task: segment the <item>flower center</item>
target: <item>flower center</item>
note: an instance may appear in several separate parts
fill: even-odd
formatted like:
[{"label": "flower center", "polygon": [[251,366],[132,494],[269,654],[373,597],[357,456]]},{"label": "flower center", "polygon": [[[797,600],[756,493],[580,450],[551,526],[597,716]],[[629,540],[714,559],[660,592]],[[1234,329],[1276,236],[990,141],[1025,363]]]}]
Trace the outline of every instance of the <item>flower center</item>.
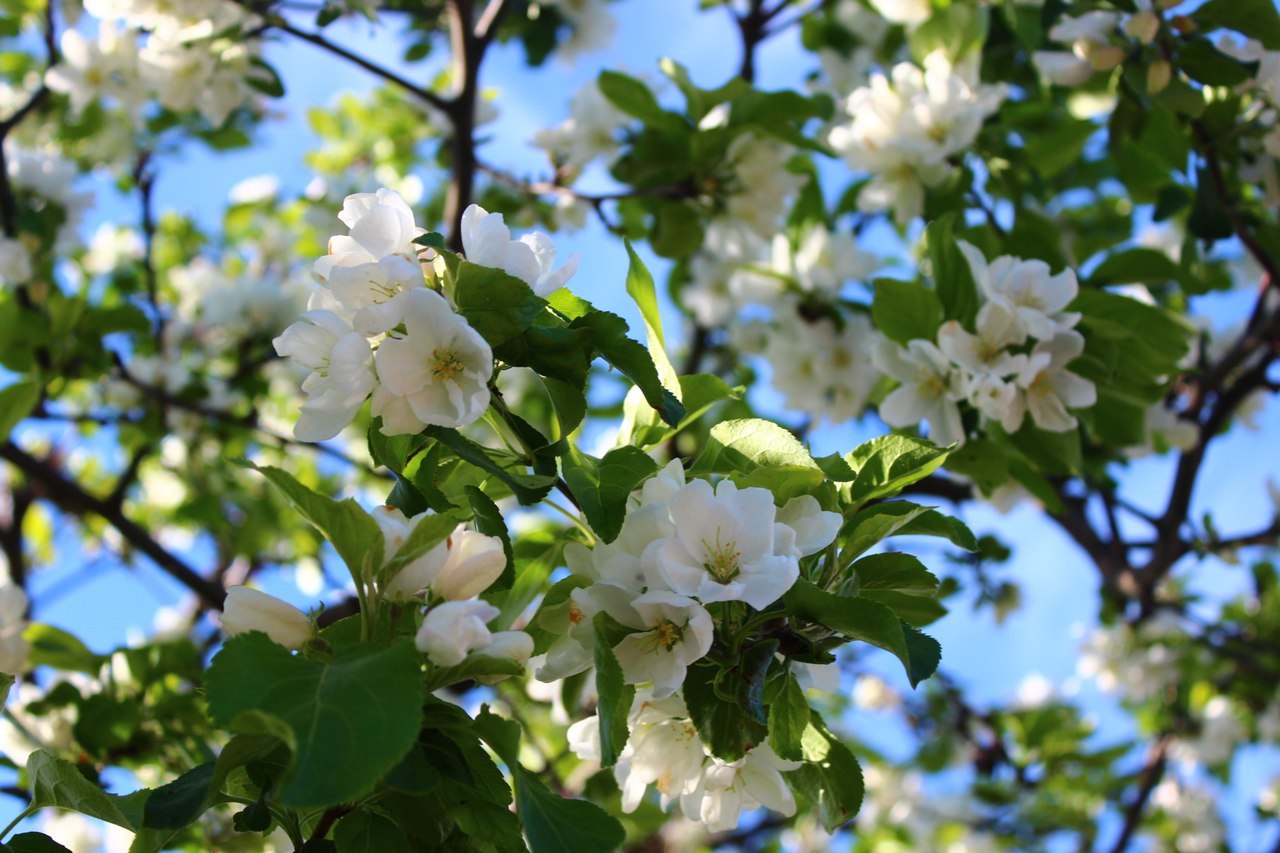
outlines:
[{"label": "flower center", "polygon": [[657,645],[668,651],[681,641],[683,634],[683,628],[668,620],[664,620],[653,629],[653,636]]},{"label": "flower center", "polygon": [[736,541],[725,544],[720,543],[720,532],[718,529],[714,546],[703,539],[705,558],[703,568],[719,582],[723,584],[729,582],[739,574],[741,553],[736,550]]},{"label": "flower center", "polygon": [[465,368],[453,348],[437,349],[432,352],[431,359],[431,370],[433,378],[438,382],[447,382],[452,380]]}]

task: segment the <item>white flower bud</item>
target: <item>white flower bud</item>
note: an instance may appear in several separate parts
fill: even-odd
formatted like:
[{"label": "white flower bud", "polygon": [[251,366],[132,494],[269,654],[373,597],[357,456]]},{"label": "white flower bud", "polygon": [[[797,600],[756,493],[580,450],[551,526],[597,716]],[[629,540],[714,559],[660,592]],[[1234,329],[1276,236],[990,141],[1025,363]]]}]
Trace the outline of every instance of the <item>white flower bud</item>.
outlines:
[{"label": "white flower bud", "polygon": [[312,636],[312,627],[308,615],[287,602],[255,589],[244,586],[233,586],[228,591],[221,618],[222,628],[231,636],[253,631],[263,631],[273,641],[287,648],[300,649]]},{"label": "white flower bud", "polygon": [[[449,554],[447,540],[404,566],[386,586],[383,592],[389,599],[403,601],[416,597],[429,588],[444,566]],[[371,514],[383,532],[385,547],[385,560],[390,560],[404,544],[416,524],[426,518],[427,514],[416,516],[412,519],[408,518],[399,509],[389,506],[382,506],[374,509]]]},{"label": "white flower bud", "polygon": [[498,616],[501,611],[484,601],[467,601],[448,601],[430,609],[416,637],[416,646],[435,664],[446,667],[455,666],[463,661],[469,652],[488,646],[493,636],[485,625]]},{"label": "white flower bud", "polygon": [[502,573],[506,565],[506,556],[500,539],[459,526],[443,544],[447,554],[442,567],[430,583],[432,591],[438,596],[450,601],[458,601],[475,597],[492,585]]},{"label": "white flower bud", "polygon": [[1147,93],[1153,96],[1158,94],[1168,86],[1172,78],[1172,68],[1170,62],[1163,60],[1155,60],[1149,65],[1147,76]]},{"label": "white flower bud", "polygon": [[[478,654],[494,658],[513,661],[525,667],[534,652],[533,638],[525,632],[516,630],[491,633],[491,643],[478,650]],[[493,684],[506,679],[507,675],[495,675],[477,678],[481,683]]]},{"label": "white flower bud", "polygon": [[1141,10],[1129,18],[1125,25],[1124,30],[1126,34],[1136,39],[1145,45],[1151,44],[1160,30],[1160,17],[1150,10]]}]

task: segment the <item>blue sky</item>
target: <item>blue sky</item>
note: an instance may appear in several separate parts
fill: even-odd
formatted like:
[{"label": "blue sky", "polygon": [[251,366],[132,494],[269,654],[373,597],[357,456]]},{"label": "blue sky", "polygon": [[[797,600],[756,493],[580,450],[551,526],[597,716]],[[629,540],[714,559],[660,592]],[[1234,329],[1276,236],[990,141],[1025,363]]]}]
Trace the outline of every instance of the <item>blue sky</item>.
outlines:
[{"label": "blue sky", "polygon": [[[975,616],[965,601],[956,601],[951,614],[929,629],[944,645],[943,667],[968,687],[977,702],[1007,700],[1027,673],[1038,672],[1058,682],[1074,675],[1081,628],[1094,624],[1098,585],[1094,570],[1072,543],[1036,509],[1026,504],[1005,516],[981,505],[970,508],[965,517],[978,533],[994,532],[1015,547],[1015,556],[1003,572],[1023,587],[1023,607],[999,627],[986,612]],[[562,120],[571,94],[606,66],[657,79],[657,59],[668,55],[689,66],[695,82],[714,86],[735,73],[740,56],[732,26],[722,11],[699,13],[689,0],[635,0],[615,5],[619,32],[614,47],[568,67],[551,60],[543,70],[528,73],[518,46],[498,46],[485,66],[481,85],[498,88],[499,116],[482,156],[517,173],[539,174],[546,161],[528,142],[535,130]],[[263,129],[259,146],[223,156],[193,146],[158,163],[157,207],[187,211],[211,226],[218,221],[229,188],[245,178],[272,172],[282,179],[286,193],[300,191],[311,179],[300,158],[314,142],[304,118],[307,106],[330,104],[340,91],[367,91],[374,79],[305,43],[275,42],[266,54],[281,73],[289,95],[274,107],[284,114]],[[169,579],[147,563],[122,571],[109,559],[98,563],[91,581],[67,586],[67,574],[84,569],[75,535],[67,529],[58,536],[66,562],[33,581],[37,601],[42,590],[65,589],[38,617],[74,631],[99,651],[123,642],[130,629],[147,629],[157,605],[171,603],[179,591]],[[1215,445],[1208,458],[1191,516],[1211,510],[1224,534],[1262,527],[1273,513],[1264,485],[1268,475],[1280,482],[1280,457],[1259,450],[1274,447],[1280,432],[1280,408],[1271,403],[1261,415],[1259,432],[1240,432]],[[625,315],[637,329],[640,316],[622,292],[627,257],[620,243],[607,239],[594,223],[577,234],[556,237],[562,254],[581,252],[581,268],[572,286],[595,303]],[[814,64],[790,32],[765,44],[758,59],[761,87],[794,86]],[[1171,477],[1167,460],[1147,459],[1135,463],[1123,477],[1124,493],[1138,505],[1156,509]],[[395,66],[399,52],[364,22],[338,22],[325,31],[333,40]],[[812,436],[815,453],[844,452],[880,430],[873,422],[817,431]],[[1238,792],[1251,792],[1280,770],[1280,757],[1271,749],[1238,764]],[[1217,564],[1202,570],[1200,586],[1216,597],[1240,588],[1246,569]],[[100,182],[101,206],[85,237],[99,220],[133,222],[134,206],[118,199]],[[1109,733],[1122,734],[1126,727],[1110,700],[1099,696],[1089,704]],[[1243,294],[1213,298],[1205,310],[1225,320],[1244,311]],[[1251,849],[1245,798],[1230,797],[1244,849]],[[407,76],[429,81],[438,68],[428,65],[402,69]],[[679,317],[666,305],[668,335],[680,328]],[[896,686],[906,688],[900,672],[881,667]],[[662,264],[653,265],[661,282]]]}]

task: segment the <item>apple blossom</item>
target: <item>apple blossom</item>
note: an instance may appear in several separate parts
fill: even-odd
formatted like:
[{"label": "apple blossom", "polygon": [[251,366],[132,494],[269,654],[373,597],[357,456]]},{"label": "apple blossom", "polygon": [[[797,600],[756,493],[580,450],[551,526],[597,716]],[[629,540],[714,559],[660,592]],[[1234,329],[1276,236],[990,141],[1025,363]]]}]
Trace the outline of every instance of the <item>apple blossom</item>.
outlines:
[{"label": "apple blossom", "polygon": [[704,480],[694,480],[681,489],[671,500],[671,516],[675,526],[674,534],[649,545],[643,559],[657,570],[675,592],[706,602],[741,600],[761,610],[786,592],[799,577],[798,559],[794,552],[795,530],[776,522],[777,513],[771,492],[760,488],[739,489],[732,481],[724,480],[714,487]]},{"label": "apple blossom", "polygon": [[475,600],[461,601],[447,601],[429,608],[416,636],[416,647],[438,666],[449,667],[459,665],[470,652],[485,648],[493,641],[493,636],[486,625],[501,613],[496,607],[483,601]]},{"label": "apple blossom", "polygon": [[368,340],[331,311],[314,310],[303,313],[301,320],[291,325],[273,341],[277,353],[312,371],[301,385],[308,398],[300,409],[294,433],[301,441],[320,441],[332,438],[349,424],[376,384],[373,355]]},{"label": "apple blossom", "polygon": [[229,588],[221,617],[221,626],[231,636],[253,631],[263,631],[274,642],[291,649],[300,649],[313,635],[312,623],[307,614],[290,604],[259,590],[245,586],[234,586]]},{"label": "apple blossom", "polygon": [[951,363],[935,344],[925,340],[910,340],[906,348],[885,339],[878,343],[873,351],[873,357],[878,367],[902,384],[880,403],[879,414],[890,426],[905,427],[919,424],[923,419],[929,423],[931,441],[940,446],[964,442],[965,436],[956,401],[962,398],[964,393]]},{"label": "apple blossom", "polygon": [[474,203],[464,211],[462,218],[462,240],[465,257],[472,263],[502,270],[526,282],[538,296],[546,297],[566,284],[578,268],[578,254],[573,254],[558,270],[553,270],[556,250],[550,238],[540,231],[524,235],[518,240],[510,240],[510,229],[505,224],[502,214],[489,212]]},{"label": "apple blossom", "polygon": [[656,589],[636,598],[630,603],[639,617],[639,623],[627,626],[640,630],[625,637],[613,648],[627,683],[652,682],[654,698],[666,698],[680,688],[683,683],[688,665],[703,657],[711,647],[713,628],[711,618],[705,609],[691,598]]},{"label": "apple blossom", "polygon": [[390,435],[416,433],[427,425],[458,427],[477,421],[489,407],[488,381],[493,370],[493,354],[488,344],[437,292],[423,288],[402,292],[386,304],[401,309],[404,332],[395,331],[380,345],[376,355],[377,375],[380,383],[373,399],[373,413],[383,418],[383,433]]}]

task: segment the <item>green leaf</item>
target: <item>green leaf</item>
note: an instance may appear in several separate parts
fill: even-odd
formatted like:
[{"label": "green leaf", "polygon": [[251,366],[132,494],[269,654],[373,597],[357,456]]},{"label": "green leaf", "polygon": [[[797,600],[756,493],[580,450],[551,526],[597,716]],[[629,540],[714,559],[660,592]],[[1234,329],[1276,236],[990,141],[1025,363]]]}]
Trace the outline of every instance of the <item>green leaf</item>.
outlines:
[{"label": "green leaf", "polygon": [[933,340],[944,317],[943,306],[936,292],[920,283],[877,278],[873,283],[872,319],[877,329],[891,339],[904,345],[914,339]]},{"label": "green leaf", "polygon": [[705,231],[702,214],[691,203],[673,200],[659,200],[654,205],[654,227],[649,241],[655,253],[664,258],[681,259],[691,255],[705,243]]},{"label": "green leaf", "polygon": [[613,652],[611,644],[603,639],[609,634],[602,623],[607,614],[599,613],[595,618],[598,636],[594,654],[598,698],[597,711],[600,721],[601,767],[612,767],[626,744],[628,736],[627,720],[635,694],[635,687],[624,683],[624,674]]},{"label": "green leaf", "polygon": [[803,690],[793,674],[787,673],[782,690],[768,708],[768,742],[778,756],[788,760],[802,760],[802,738],[809,723],[811,711]]},{"label": "green leaf", "polygon": [[327,538],[347,566],[356,582],[372,577],[383,560],[385,547],[383,534],[372,516],[350,497],[339,501],[316,493],[299,483],[293,476],[281,469],[270,466],[261,466],[248,462],[245,466],[258,471],[289,500],[298,511]]},{"label": "green leaf", "polygon": [[12,674],[0,673],[0,708],[2,708],[6,702],[10,691],[13,685],[16,681],[16,677]]},{"label": "green leaf", "polygon": [[340,853],[411,853],[415,849],[406,836],[395,823],[384,817],[365,810],[360,810],[343,818],[334,828],[333,839]]},{"label": "green leaf", "polygon": [[54,626],[32,621],[23,632],[23,637],[30,646],[30,663],[34,666],[47,666],[62,670],[83,672],[97,677],[107,657],[92,652],[85,644],[72,634]]},{"label": "green leaf", "polygon": [[860,597],[841,596],[826,592],[802,579],[785,596],[786,601],[796,614],[807,620],[824,626],[852,639],[866,642],[891,652],[902,662],[913,687],[935,671],[941,656],[937,642],[915,631],[884,604]]},{"label": "green leaf", "polygon": [[688,122],[678,115],[662,108],[649,88],[640,80],[618,72],[605,70],[597,77],[597,84],[602,94],[619,109],[651,126],[680,131],[692,131]]},{"label": "green leaf", "polygon": [[913,595],[932,596],[936,594],[939,583],[937,577],[931,572],[915,557],[904,553],[890,552],[862,557],[852,565],[858,579],[858,595],[866,595],[869,591],[886,590],[895,590]]},{"label": "green leaf", "polygon": [[410,641],[387,648],[356,646],[341,649],[326,663],[296,657],[258,632],[229,638],[206,672],[206,686],[210,716],[218,725],[263,733],[263,728],[277,728],[269,733],[286,735],[294,756],[278,796],[289,807],[323,807],[354,799],[370,790],[414,745],[421,722],[421,658]]},{"label": "green leaf", "polygon": [[495,349],[520,336],[532,327],[547,305],[546,301],[537,296],[526,282],[498,269],[481,266],[462,260],[457,266],[452,287],[452,296],[458,312]]},{"label": "green leaf", "polygon": [[1191,15],[1204,31],[1219,27],[1226,27],[1259,41],[1270,51],[1280,50],[1280,13],[1272,0],[1209,0]]},{"label": "green leaf", "polygon": [[693,467],[700,471],[734,471],[748,473],[759,467],[791,468],[811,471],[815,486],[823,480],[824,474],[806,448],[792,432],[771,421],[760,419],[740,419],[720,422],[711,428],[707,447]]},{"label": "green leaf", "polygon": [[849,499],[855,504],[864,504],[869,501],[894,495],[907,486],[926,478],[943,465],[950,451],[923,440],[906,436],[891,434],[875,438],[855,448],[843,459],[855,476],[849,487]]},{"label": "green leaf", "polygon": [[864,796],[864,785],[860,765],[850,750],[834,736],[818,714],[813,712],[803,736],[802,746],[805,765],[788,776],[797,789],[816,805],[823,825],[828,831],[833,831],[855,817],[859,810]]},{"label": "green leaf", "polygon": [[490,451],[467,438],[456,430],[431,425],[424,433],[434,439],[465,461],[496,477],[511,489],[518,501],[523,505],[537,504],[549,493],[555,482],[555,477],[541,474],[530,474],[513,472],[495,460]]},{"label": "green leaf", "polygon": [[897,501],[866,507],[855,514],[845,525],[839,538],[845,542],[841,555],[841,564],[846,565],[882,540],[902,531],[909,525],[933,510],[905,501]]},{"label": "green leaf", "polygon": [[688,668],[683,690],[686,705],[701,739],[711,753],[724,761],[731,762],[742,758],[750,748],[767,739],[767,727],[750,718],[742,702],[722,699],[716,691],[716,683],[723,671],[713,664],[699,663]]},{"label": "green leaf", "polygon": [[1115,284],[1146,283],[1162,283],[1181,280],[1181,269],[1165,252],[1148,248],[1135,248],[1112,254],[1101,263],[1090,278],[1090,285],[1101,286]]},{"label": "green leaf", "polygon": [[647,349],[627,336],[629,329],[625,320],[608,312],[593,310],[571,322],[571,328],[590,332],[593,350],[636,385],[665,422],[673,426],[678,425],[686,414],[679,400],[662,385],[654,360]]},{"label": "green leaf", "polygon": [[929,224],[926,229],[926,242],[936,288],[936,297],[941,302],[944,318],[956,320],[966,327],[972,327],[978,309],[979,299],[977,288],[969,263],[958,247],[954,235],[955,213],[949,213]]},{"label": "green leaf", "polygon": [[0,849],[12,853],[73,853],[70,850],[45,834],[37,832],[25,832],[14,836],[2,845],[0,845]]},{"label": "green leaf", "polygon": [[1242,62],[1221,52],[1207,39],[1187,39],[1177,46],[1177,66],[1196,81],[1208,86],[1218,86],[1235,87],[1249,80],[1257,72],[1257,63]]},{"label": "green leaf", "polygon": [[744,389],[730,387],[720,377],[709,374],[694,374],[679,377],[680,399],[687,412],[678,425],[671,427],[663,423],[655,411],[646,404],[643,396],[638,389],[631,389],[624,401],[624,417],[619,436],[619,444],[649,448],[659,444],[685,429],[720,401],[741,398]]},{"label": "green leaf", "polygon": [[108,822],[132,831],[137,829],[121,810],[121,798],[109,794],[88,779],[73,765],[54,756],[43,750],[37,750],[28,758],[27,769],[32,797],[30,805],[34,808],[56,807]]},{"label": "green leaf", "polygon": [[605,542],[612,542],[621,530],[630,493],[657,470],[657,463],[643,451],[635,447],[625,446],[612,449],[599,461],[572,448],[562,461],[564,478],[592,529]]},{"label": "green leaf", "polygon": [[515,784],[517,809],[532,853],[563,853],[568,850],[577,853],[613,853],[624,843],[626,834],[622,825],[597,805],[588,801],[562,798],[549,790],[539,778],[522,767],[518,766],[512,769]]},{"label": "green leaf", "polygon": [[662,322],[653,278],[646,266],[640,258],[629,240],[623,242],[628,253],[629,265],[626,282],[626,291],[639,308],[645,324],[647,333],[651,342],[656,341],[659,346],[665,346]]},{"label": "green leaf", "polygon": [[0,438],[7,439],[18,424],[30,414],[39,400],[42,386],[31,380],[25,380],[16,383],[0,391]]},{"label": "green leaf", "polygon": [[148,828],[165,829],[180,829],[192,823],[207,808],[211,785],[215,778],[216,762],[208,762],[186,772],[171,782],[153,790],[145,801],[143,825]]}]

